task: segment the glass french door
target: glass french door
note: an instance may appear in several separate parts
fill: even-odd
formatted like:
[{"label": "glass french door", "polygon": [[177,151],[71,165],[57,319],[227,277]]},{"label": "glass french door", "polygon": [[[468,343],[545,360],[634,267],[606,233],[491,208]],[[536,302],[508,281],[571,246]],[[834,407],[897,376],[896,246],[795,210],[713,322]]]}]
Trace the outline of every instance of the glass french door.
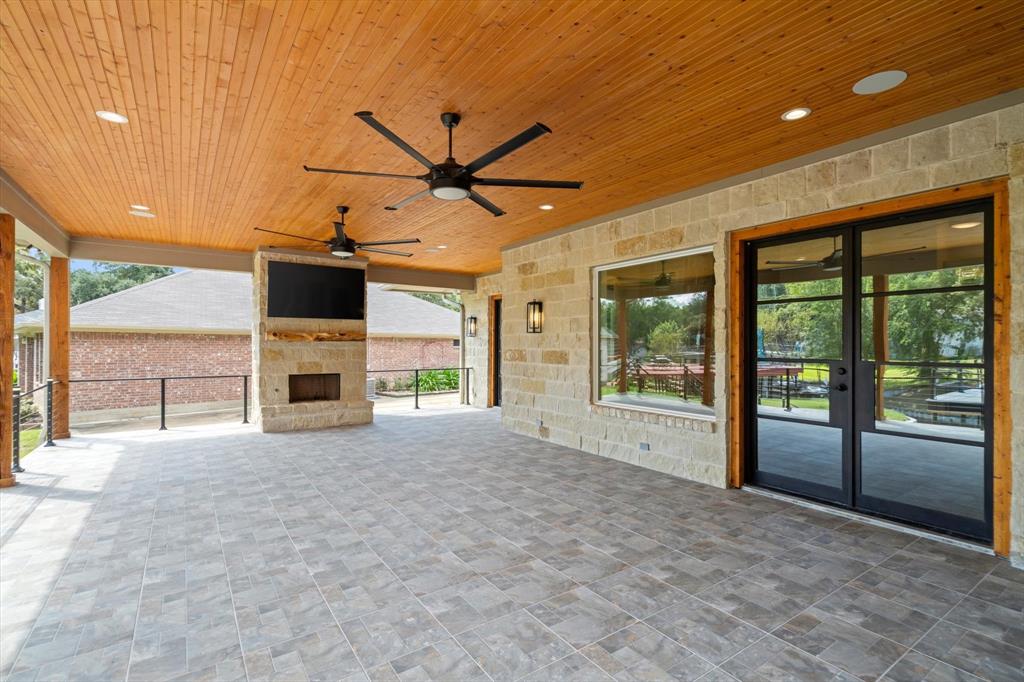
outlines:
[{"label": "glass french door", "polygon": [[979,202],[848,225],[749,244],[747,353],[749,426],[747,480],[753,484],[981,541],[991,540],[991,267],[991,203]]}]

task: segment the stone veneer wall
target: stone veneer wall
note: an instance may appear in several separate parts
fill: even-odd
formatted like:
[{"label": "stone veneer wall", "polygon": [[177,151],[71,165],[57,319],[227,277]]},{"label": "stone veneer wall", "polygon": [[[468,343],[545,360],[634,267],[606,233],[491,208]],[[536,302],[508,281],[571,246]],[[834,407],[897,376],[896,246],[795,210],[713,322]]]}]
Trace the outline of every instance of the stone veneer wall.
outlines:
[{"label": "stone veneer wall", "polygon": [[[463,296],[467,315],[477,315],[481,334],[467,341],[467,362],[476,368],[470,404],[486,405],[487,296],[499,292],[504,296],[502,423],[510,430],[724,488],[727,459],[726,404],[729,378],[726,328],[728,231],[993,177],[1010,177],[1011,279],[1012,283],[1011,356],[1013,470],[1012,553],[1024,559],[1024,105],[1018,105],[829,159],[504,251],[501,272],[480,279],[477,292]],[[715,338],[715,415],[713,419],[674,417],[591,405],[590,276],[592,266],[709,244],[714,245],[716,283]],[[544,333],[525,334],[525,304],[534,297],[545,302]],[[640,451],[639,442],[649,442],[651,451]]]},{"label": "stone veneer wall", "polygon": [[[259,249],[254,258],[254,327],[252,336],[253,354],[254,395],[253,416],[255,423],[265,432],[289,431],[368,423],[372,421],[372,402],[366,399],[366,321],[267,317],[266,313],[267,287],[267,263],[272,260],[328,266],[365,269],[365,262],[331,259],[315,256],[302,256]],[[338,373],[342,376],[340,400],[293,403],[288,403],[288,374]],[[351,332],[364,335],[361,340],[345,341],[300,341],[266,340],[265,335],[271,331],[308,332]]]}]

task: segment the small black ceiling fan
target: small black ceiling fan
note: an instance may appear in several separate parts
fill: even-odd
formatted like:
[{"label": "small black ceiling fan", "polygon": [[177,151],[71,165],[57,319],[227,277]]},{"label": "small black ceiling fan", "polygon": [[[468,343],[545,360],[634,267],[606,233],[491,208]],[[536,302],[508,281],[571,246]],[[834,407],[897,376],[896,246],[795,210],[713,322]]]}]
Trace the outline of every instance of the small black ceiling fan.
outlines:
[{"label": "small black ceiling fan", "polygon": [[[784,267],[769,268],[775,271],[800,269],[815,267],[827,272],[832,272],[841,270],[843,266],[843,248],[838,245],[838,237],[833,237],[833,250],[830,254],[819,260],[805,260],[781,261],[769,260],[764,262],[768,265],[779,265]],[[920,246],[911,248],[862,257],[862,260],[904,254],[924,250],[927,246]]]},{"label": "small black ceiling fan", "polygon": [[419,180],[427,183],[427,189],[386,207],[387,210],[398,210],[423,197],[430,196],[444,200],[453,201],[468,198],[498,217],[505,214],[502,210],[474,190],[474,186],[526,187],[560,189],[582,189],[583,182],[517,179],[480,178],[474,174],[541,136],[552,131],[539,122],[466,165],[458,164],[453,157],[452,144],[453,129],[459,124],[461,117],[458,113],[446,112],[441,114],[441,122],[448,130],[448,155],[443,163],[435,164],[374,118],[372,112],[363,111],[354,114],[426,168],[427,172],[421,175],[408,175],[322,168],[303,166],[305,171],[326,173]]},{"label": "small black ceiling fan", "polygon": [[673,274],[666,271],[665,262],[661,261],[661,273],[652,278],[620,278],[623,283],[627,283],[634,286],[638,285],[649,286],[653,286],[656,290],[660,291],[668,289],[671,285],[673,281]]},{"label": "small black ceiling fan", "polygon": [[411,257],[412,253],[380,248],[380,246],[422,243],[419,238],[358,242],[346,236],[344,231],[345,225],[344,218],[349,210],[349,206],[336,206],[342,219],[334,222],[335,238],[328,240],[322,240],[299,235],[257,227],[253,230],[313,241],[328,246],[330,253],[343,259],[351,258],[358,251],[364,251],[406,257]]}]

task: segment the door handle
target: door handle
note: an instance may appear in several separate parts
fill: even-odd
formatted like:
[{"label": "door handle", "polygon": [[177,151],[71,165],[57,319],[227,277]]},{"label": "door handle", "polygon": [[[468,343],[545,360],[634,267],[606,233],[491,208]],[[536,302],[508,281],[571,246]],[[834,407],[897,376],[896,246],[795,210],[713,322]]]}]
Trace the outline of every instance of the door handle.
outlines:
[{"label": "door handle", "polygon": [[840,383],[832,387],[833,389],[834,390],[840,392],[844,392],[848,390],[848,386],[844,383]]}]

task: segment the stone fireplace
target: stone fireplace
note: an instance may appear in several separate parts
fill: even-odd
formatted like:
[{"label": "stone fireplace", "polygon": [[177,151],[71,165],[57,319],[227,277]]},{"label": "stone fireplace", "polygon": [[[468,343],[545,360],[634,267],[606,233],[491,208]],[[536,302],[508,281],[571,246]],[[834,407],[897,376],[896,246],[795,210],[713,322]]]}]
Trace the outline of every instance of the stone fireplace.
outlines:
[{"label": "stone fireplace", "polygon": [[254,266],[253,364],[254,380],[254,422],[266,433],[368,423],[372,421],[372,402],[366,399],[366,320],[346,320],[269,317],[267,313],[267,280],[268,262],[272,260],[333,267],[366,269],[366,261],[348,260],[264,249],[256,251]]}]

